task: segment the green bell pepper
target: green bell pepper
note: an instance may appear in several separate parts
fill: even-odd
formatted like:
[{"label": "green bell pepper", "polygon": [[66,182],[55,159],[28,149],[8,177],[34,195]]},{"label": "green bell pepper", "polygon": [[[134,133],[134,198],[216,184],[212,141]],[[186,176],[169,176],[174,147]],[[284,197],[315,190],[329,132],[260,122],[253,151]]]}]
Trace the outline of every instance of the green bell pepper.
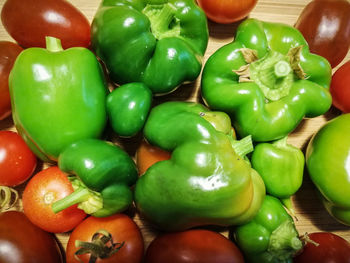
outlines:
[{"label": "green bell pepper", "polygon": [[52,209],[56,213],[75,204],[86,213],[98,217],[105,217],[122,211],[129,207],[133,200],[133,195],[130,187],[135,184],[138,176],[136,165],[126,152],[117,146],[108,142],[95,139],[84,139],[70,145],[60,154],[58,161],[59,168],[63,171],[69,174],[74,174],[68,177],[72,183],[74,190],[72,194],[54,203]]},{"label": "green bell pepper", "polygon": [[322,202],[329,213],[337,220],[343,224],[350,225],[350,143],[350,135],[349,131],[350,123],[350,114],[343,114],[326,123],[312,138],[307,147],[306,154],[306,162],[308,173],[312,181],[319,191]]},{"label": "green bell pepper", "polygon": [[258,213],[251,222],[237,227],[234,230],[234,237],[238,245],[244,254],[247,262],[255,263],[293,263],[292,258],[303,246],[302,242],[298,237],[298,233],[295,227],[293,220],[286,211],[280,201],[272,196],[266,195],[262,205]]},{"label": "green bell pepper", "polygon": [[84,48],[71,48],[63,51],[60,40],[47,36],[47,48],[28,48],[19,55],[10,74],[9,83],[11,97],[13,121],[18,131],[35,154],[44,161],[57,160],[59,154],[70,144],[84,138],[97,138],[101,136],[107,122],[106,105],[106,98],[108,91],[101,66],[92,52]]},{"label": "green bell pepper", "polygon": [[252,166],[261,176],[265,184],[267,193],[275,197],[279,198],[292,214],[294,214],[294,210],[292,206],[291,196],[295,194],[302,184],[303,178],[304,166],[305,162],[303,153],[300,149],[289,144],[287,144],[287,137],[285,137],[272,143],[260,143],[255,146],[251,159]]},{"label": "green bell pepper", "polygon": [[134,135],[140,131],[143,127],[148,115],[149,111],[151,107],[152,98],[152,94],[150,90],[142,83],[130,83],[121,86],[112,91],[107,97],[107,111],[112,128],[117,135],[122,136],[129,137]]},{"label": "green bell pepper", "polygon": [[172,153],[170,160],[161,161],[151,166],[138,180],[135,187],[135,203],[142,216],[161,229],[174,231],[187,229],[192,227],[211,224],[225,226],[243,223],[252,219],[259,209],[265,194],[265,188],[261,178],[244,159],[244,155],[252,150],[252,142],[250,136],[238,142],[233,140],[230,118],[223,112],[211,112],[201,104],[180,102],[166,102],[153,108],[145,125],[144,134],[149,143]]},{"label": "green bell pepper", "polygon": [[154,94],[162,94],[171,92],[184,82],[196,80],[201,70],[202,58],[207,47],[208,39],[207,19],[203,11],[196,5],[194,0],[103,0],[92,22],[92,46],[98,56],[105,62],[112,80],[119,84],[134,82],[143,82],[151,89]]},{"label": "green bell pepper", "polygon": [[219,49],[208,59],[202,74],[201,90],[204,101],[211,109],[225,112],[229,114],[233,121],[233,125],[240,137],[252,135],[254,141],[270,141],[279,139],[288,135],[300,122],[305,117],[314,117],[324,113],[331,107],[331,96],[329,92],[329,86],[331,78],[331,68],[327,60],[319,56],[310,53],[307,43],[300,32],[296,29],[287,25],[259,21],[255,19],[247,19],[238,26],[235,40]]}]

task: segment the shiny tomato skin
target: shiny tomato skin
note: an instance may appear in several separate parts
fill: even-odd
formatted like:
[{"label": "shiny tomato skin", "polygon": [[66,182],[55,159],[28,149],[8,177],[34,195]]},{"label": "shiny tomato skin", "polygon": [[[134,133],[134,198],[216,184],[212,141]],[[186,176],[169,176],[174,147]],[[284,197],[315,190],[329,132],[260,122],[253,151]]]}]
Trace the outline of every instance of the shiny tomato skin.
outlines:
[{"label": "shiny tomato skin", "polygon": [[295,257],[293,263],[309,263],[313,262],[322,263],[350,263],[350,243],[341,237],[335,234],[327,232],[318,232],[307,235],[310,239],[318,244],[318,245],[308,242],[305,246],[301,254]]},{"label": "shiny tomato skin", "polygon": [[0,120],[3,120],[11,114],[11,102],[10,98],[8,80],[10,72],[17,57],[23,49],[15,43],[8,41],[0,41]]},{"label": "shiny tomato skin", "polygon": [[30,263],[34,262],[39,263],[59,263],[63,262],[61,251],[53,235],[44,231],[31,223],[22,212],[16,211],[8,211],[0,214],[0,263]]},{"label": "shiny tomato skin", "polygon": [[333,105],[344,113],[349,113],[350,111],[350,61],[347,61],[347,62],[337,69],[337,71],[333,74],[330,89],[333,101]]},{"label": "shiny tomato skin", "polygon": [[78,249],[75,245],[75,240],[85,241],[89,242],[97,231],[103,229],[109,232],[112,236],[114,243],[120,243],[125,242],[121,249],[110,257],[102,260],[101,259],[97,259],[96,263],[116,263],[114,262],[123,263],[141,263],[144,252],[144,241],[140,229],[131,218],[124,214],[117,214],[107,217],[98,218],[91,216],[86,219],[73,230],[68,241],[66,252],[66,263],[72,263],[89,262],[90,254],[80,255],[79,257],[81,261],[77,260],[74,254]]},{"label": "shiny tomato skin", "polygon": [[24,189],[22,198],[23,208],[25,214],[31,222],[46,231],[54,233],[61,233],[69,231],[78,225],[87,215],[75,205],[68,208],[56,214],[53,212],[51,207],[54,202],[67,196],[74,191],[72,186],[65,173],[62,172],[56,165],[43,170],[33,176]]},{"label": "shiny tomato skin", "polygon": [[167,233],[159,236],[152,241],[146,252],[145,259],[145,263],[211,263],[243,263],[244,261],[242,254],[235,244],[219,233],[208,230],[196,229],[182,232]]},{"label": "shiny tomato skin", "polygon": [[33,154],[20,135],[15,132],[11,131],[6,131],[2,130],[4,131],[0,131],[0,185],[10,186],[12,187],[21,184],[30,178],[34,171],[36,166],[37,162],[36,156]]},{"label": "shiny tomato skin", "polygon": [[311,52],[325,57],[330,63],[333,68],[337,66],[344,58],[349,50],[350,42],[350,3],[346,0],[318,0],[316,1],[312,1],[304,8],[297,21],[295,27],[301,32],[308,43]]},{"label": "shiny tomato skin", "polygon": [[136,162],[138,170],[140,175],[144,174],[147,169],[151,166],[157,162],[164,160],[167,160],[171,158],[171,153],[170,153],[150,144],[144,140],[143,140],[138,148],[136,152]]},{"label": "shiny tomato skin", "polygon": [[232,23],[240,20],[246,17],[250,13],[257,3],[257,0],[197,0],[198,5],[203,9],[209,19],[217,23],[226,24]]},{"label": "shiny tomato skin", "polygon": [[45,47],[45,36],[51,36],[61,39],[62,45],[64,49],[77,46],[86,47],[90,46],[90,24],[86,17],[75,7],[72,4],[65,0],[7,0],[3,6],[1,14],[1,19],[4,26],[8,33],[17,41],[19,45],[25,48],[32,47]]}]

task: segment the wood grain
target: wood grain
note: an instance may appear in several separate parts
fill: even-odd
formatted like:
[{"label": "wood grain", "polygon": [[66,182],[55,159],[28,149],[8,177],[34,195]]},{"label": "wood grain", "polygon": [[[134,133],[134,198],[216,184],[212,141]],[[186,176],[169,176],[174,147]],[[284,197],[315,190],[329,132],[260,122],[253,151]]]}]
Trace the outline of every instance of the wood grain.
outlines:
[{"label": "wood grain", "polygon": [[[350,228],[339,223],[332,218],[325,210],[317,197],[315,190],[306,173],[305,173],[303,185],[293,199],[297,218],[296,225],[300,233],[320,231],[331,231],[341,236],[350,241]],[[294,24],[297,18],[309,0],[260,0],[250,15],[250,17],[272,22],[282,22],[290,25]],[[289,142],[294,145],[304,150],[311,136],[328,120],[340,114],[336,109],[332,108],[329,112],[322,116],[312,119],[307,119],[303,121],[294,132],[290,135]],[[238,23],[227,25],[221,25],[209,22],[210,39],[207,51],[204,57],[204,62],[220,47],[232,41]],[[156,99],[159,102],[174,100],[201,101],[199,87],[199,79],[195,82],[181,87],[172,94]],[[72,4],[79,8],[88,18],[91,22],[99,4],[99,0],[71,0]],[[142,230],[146,245],[152,240],[157,232],[153,229],[145,222],[139,218],[135,211],[127,211],[128,214],[133,217]],[[124,147],[130,155],[134,156],[136,148],[142,137],[131,139],[122,139],[114,137],[113,141]],[[0,122],[0,129],[14,129],[11,118]],[[0,29],[0,40],[8,40],[13,41],[1,24]],[[65,247],[70,233],[56,235]],[[227,229],[219,229],[223,234],[228,235]],[[21,203],[19,203],[15,209],[21,209]],[[0,0],[0,9],[5,1]],[[350,52],[347,57],[343,62],[350,59]],[[21,191],[24,185],[18,188]]]}]

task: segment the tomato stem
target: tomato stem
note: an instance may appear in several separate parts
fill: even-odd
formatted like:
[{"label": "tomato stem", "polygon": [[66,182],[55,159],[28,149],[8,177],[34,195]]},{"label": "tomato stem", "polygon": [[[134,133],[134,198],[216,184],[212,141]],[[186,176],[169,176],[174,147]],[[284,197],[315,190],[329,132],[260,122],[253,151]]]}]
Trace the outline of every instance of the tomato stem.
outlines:
[{"label": "tomato stem", "polygon": [[125,242],[119,243],[114,243],[112,236],[108,231],[101,229],[96,232],[92,237],[91,242],[86,242],[78,240],[75,241],[75,246],[79,249],[75,253],[75,257],[80,260],[78,256],[85,254],[90,254],[89,263],[95,263],[99,259],[104,259],[108,258],[117,252],[123,247]]},{"label": "tomato stem", "polygon": [[11,208],[15,205],[17,201],[19,196],[17,191],[15,189],[5,186],[0,186],[0,212]]}]

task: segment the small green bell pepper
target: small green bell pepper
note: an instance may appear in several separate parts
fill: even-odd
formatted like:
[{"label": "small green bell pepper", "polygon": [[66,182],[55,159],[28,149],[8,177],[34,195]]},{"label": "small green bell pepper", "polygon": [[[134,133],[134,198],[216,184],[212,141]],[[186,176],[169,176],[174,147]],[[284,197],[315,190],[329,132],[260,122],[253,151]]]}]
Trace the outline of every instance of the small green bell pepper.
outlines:
[{"label": "small green bell pepper", "polygon": [[343,224],[350,226],[350,145],[350,114],[343,114],[326,123],[312,138],[307,146],[306,155],[306,162],[308,173],[312,181],[318,190],[323,203],[328,212],[337,220]]},{"label": "small green bell pepper", "polygon": [[107,122],[106,103],[106,98],[108,91],[101,66],[92,52],[84,48],[71,48],[63,51],[60,40],[47,36],[47,48],[28,48],[19,55],[10,74],[9,83],[13,113],[13,120],[18,131],[35,154],[44,161],[57,160],[59,154],[72,143],[85,138],[97,138],[101,136]]},{"label": "small green bell pepper", "polygon": [[95,139],[86,139],[69,145],[60,155],[58,161],[59,168],[66,173],[74,175],[69,177],[75,191],[70,195],[54,203],[52,207],[54,212],[58,212],[75,204],[86,213],[98,217],[105,217],[122,211],[129,207],[133,200],[133,195],[130,187],[135,184],[138,176],[136,165],[126,152],[117,146],[108,142]]},{"label": "small green bell pepper", "polygon": [[162,161],[151,166],[138,180],[135,187],[135,203],[141,214],[158,228],[171,231],[188,229],[192,227],[211,224],[225,226],[243,223],[252,219],[259,209],[265,194],[265,188],[261,178],[244,159],[244,155],[252,150],[252,142],[250,136],[238,142],[233,140],[230,118],[223,112],[211,112],[201,104],[180,102],[166,102],[153,108],[145,125],[144,132],[145,137],[151,144],[172,153],[170,160]]},{"label": "small green bell pepper", "polygon": [[201,70],[202,58],[207,47],[208,39],[207,19],[203,11],[196,5],[194,0],[103,0],[92,22],[92,45],[97,54],[104,62],[108,68],[111,79],[118,84],[133,82],[143,82],[151,89],[154,94],[162,94],[171,92],[184,82],[196,80]]},{"label": "small green bell pepper", "polygon": [[112,91],[107,97],[107,111],[110,123],[115,133],[120,136],[130,137],[141,131],[147,118],[149,111],[151,107],[152,98],[152,94],[150,90],[142,83],[130,83],[121,86]]},{"label": "small green bell pepper", "polygon": [[225,112],[229,114],[233,121],[233,125],[240,137],[252,135],[254,141],[270,141],[279,139],[288,135],[300,122],[305,117],[314,117],[324,113],[331,107],[331,96],[329,92],[329,86],[331,78],[331,67],[325,58],[310,53],[307,43],[300,32],[296,29],[287,25],[259,21],[255,19],[246,19],[238,28],[234,42],[227,44],[215,52],[208,60],[203,70],[201,86],[202,95],[205,102],[211,109]]},{"label": "small green bell pepper", "polygon": [[295,227],[293,220],[286,211],[280,201],[272,196],[266,195],[262,205],[258,213],[251,222],[237,227],[234,230],[234,237],[238,245],[244,254],[247,262],[256,263],[293,263],[292,258],[303,246],[302,242],[298,237],[298,233]]},{"label": "small green bell pepper", "polygon": [[287,144],[287,137],[285,137],[272,143],[260,143],[255,146],[251,159],[252,166],[261,176],[265,184],[267,193],[275,197],[279,198],[292,214],[294,214],[294,210],[292,206],[291,197],[302,186],[304,167],[305,162],[303,153],[300,149],[289,144]]}]

